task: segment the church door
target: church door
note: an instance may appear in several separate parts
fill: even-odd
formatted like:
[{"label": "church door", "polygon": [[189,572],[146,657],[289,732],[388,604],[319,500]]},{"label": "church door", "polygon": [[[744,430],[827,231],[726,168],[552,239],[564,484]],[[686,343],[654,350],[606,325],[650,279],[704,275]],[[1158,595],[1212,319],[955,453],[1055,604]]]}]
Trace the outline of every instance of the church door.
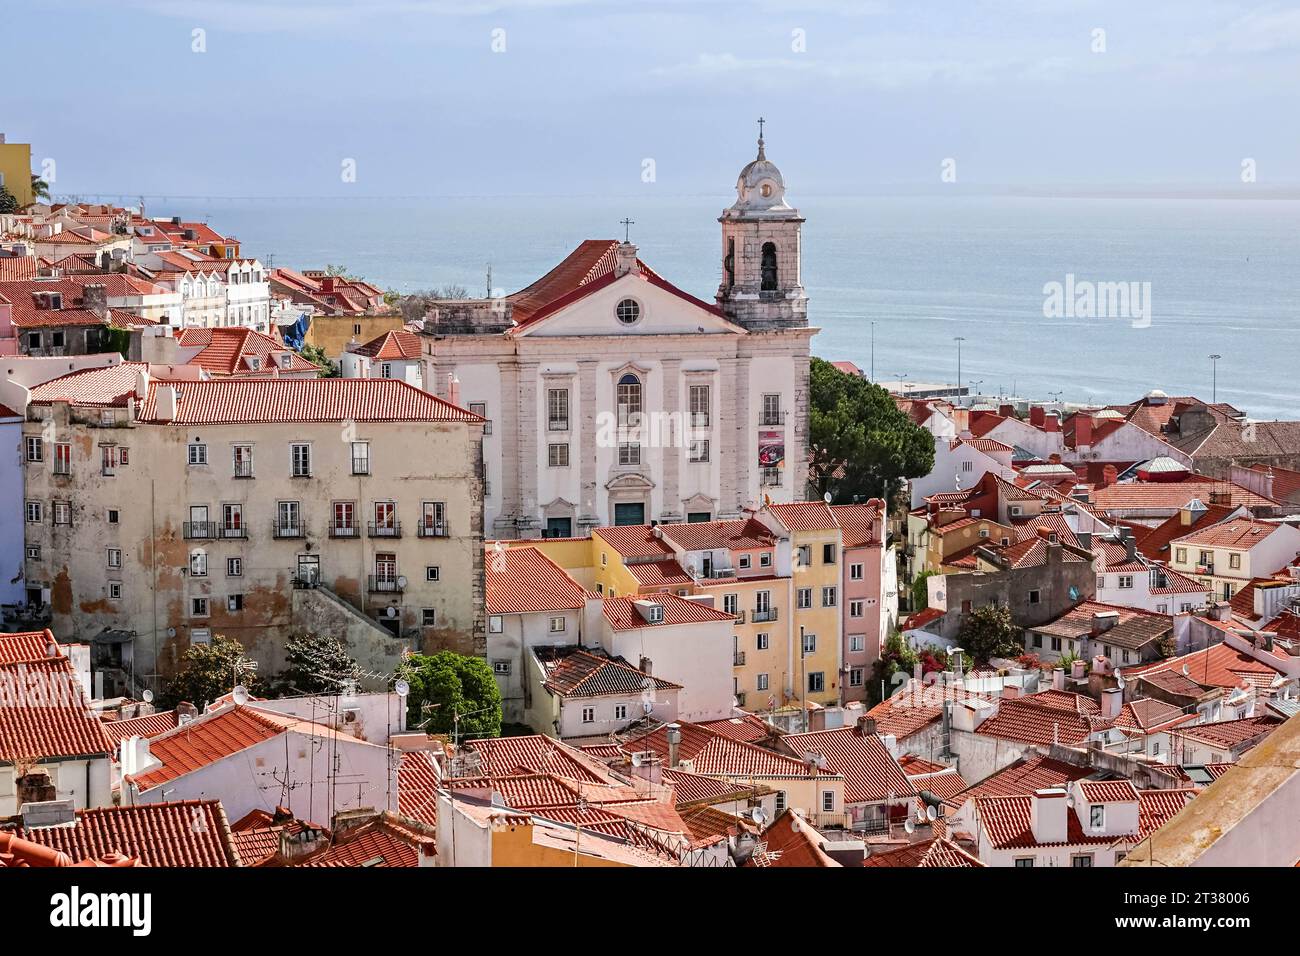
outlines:
[{"label": "church door", "polygon": [[640,525],[645,523],[645,503],[637,502],[635,503],[615,503],[614,510],[615,526],[630,525]]}]

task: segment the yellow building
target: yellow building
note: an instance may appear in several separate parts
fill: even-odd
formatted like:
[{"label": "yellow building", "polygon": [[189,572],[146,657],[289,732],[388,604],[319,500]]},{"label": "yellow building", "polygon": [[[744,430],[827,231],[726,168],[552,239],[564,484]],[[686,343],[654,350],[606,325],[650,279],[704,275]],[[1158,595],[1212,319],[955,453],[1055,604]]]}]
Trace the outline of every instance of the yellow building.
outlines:
[{"label": "yellow building", "polygon": [[28,205],[34,201],[31,186],[31,148],[29,144],[6,142],[4,136],[0,133],[0,183],[15,197],[20,208]]},{"label": "yellow building", "polygon": [[321,348],[331,360],[337,361],[354,339],[359,344],[367,343],[387,332],[404,329],[404,321],[401,313],[396,311],[390,314],[374,315],[317,315],[312,317],[305,339],[305,344]]},{"label": "yellow building", "polygon": [[1228,600],[1254,578],[1267,577],[1287,566],[1300,550],[1300,529],[1284,524],[1265,523],[1248,516],[1232,518],[1197,530],[1171,541],[1171,568],[1193,578],[1213,592],[1216,598]]}]

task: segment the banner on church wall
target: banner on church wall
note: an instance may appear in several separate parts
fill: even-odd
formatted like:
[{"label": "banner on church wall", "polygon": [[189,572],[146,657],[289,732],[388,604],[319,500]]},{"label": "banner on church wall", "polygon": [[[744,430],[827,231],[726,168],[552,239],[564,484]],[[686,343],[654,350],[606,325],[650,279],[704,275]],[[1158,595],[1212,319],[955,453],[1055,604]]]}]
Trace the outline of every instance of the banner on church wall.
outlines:
[{"label": "banner on church wall", "polygon": [[760,431],[758,438],[758,462],[761,467],[775,467],[784,462],[784,433],[777,431]]}]

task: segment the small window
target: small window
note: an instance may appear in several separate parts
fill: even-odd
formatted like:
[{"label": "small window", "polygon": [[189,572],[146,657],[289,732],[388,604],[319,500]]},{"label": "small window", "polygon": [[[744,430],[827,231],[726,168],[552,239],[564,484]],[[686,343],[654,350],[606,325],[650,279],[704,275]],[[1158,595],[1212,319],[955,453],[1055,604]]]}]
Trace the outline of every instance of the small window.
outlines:
[{"label": "small window", "polygon": [[38,462],[43,460],[43,441],[41,437],[33,436],[26,437],[26,460],[32,462]]},{"label": "small window", "polygon": [[849,613],[850,617],[855,618],[859,618],[863,616],[864,610],[864,602],[860,600],[855,600],[850,602]]},{"label": "small window", "polygon": [[509,676],[511,672],[511,662],[508,660],[494,660],[492,663],[494,675],[499,676]]},{"label": "small window", "polygon": [[584,707],[582,710],[582,723],[593,723],[595,720],[595,711],[594,707]]},{"label": "small window", "polygon": [[775,797],[774,808],[777,813],[785,810],[787,802],[786,792],[782,790],[777,790]]},{"label": "small window", "polygon": [[833,586],[827,586],[822,588],[822,606],[826,608],[837,607],[837,588]]},{"label": "small window", "polygon": [[192,443],[188,445],[188,464],[192,466],[197,466],[206,465],[208,461],[207,454],[207,448],[206,444]]},{"label": "small window", "polygon": [[1129,575],[1120,575],[1118,578],[1118,587],[1121,589],[1133,589],[1133,576]]},{"label": "small window", "polygon": [[558,616],[550,618],[550,633],[557,633],[565,631],[566,627],[566,619],[562,616]]},{"label": "small window", "polygon": [[816,634],[805,633],[802,645],[804,655],[810,655],[816,652]]},{"label": "small window", "polygon": [[311,445],[306,443],[293,443],[291,447],[291,473],[293,477],[311,477]]},{"label": "small window", "polygon": [[849,640],[849,648],[850,652],[862,652],[865,648],[865,635],[850,635]]},{"label": "small window", "polygon": [[118,524],[120,520],[120,513],[118,509],[108,509],[106,519],[108,524]]},{"label": "small window", "polygon": [[837,560],[837,549],[835,544],[831,543],[827,543],[823,545],[823,564],[835,564]]},{"label": "small window", "polygon": [[41,556],[41,546],[28,546],[26,549],[26,558],[29,560],[40,560]]},{"label": "small window", "polygon": [[822,812],[833,812],[835,808],[835,796],[834,791],[822,791]]},{"label": "small window", "polygon": [[242,576],[242,558],[238,557],[231,557],[226,559],[226,572],[227,576],[234,577]]},{"label": "small window", "polygon": [[28,523],[41,523],[43,520],[43,514],[42,503],[38,501],[28,501],[26,504],[26,519]]},{"label": "small window", "polygon": [[209,599],[205,597],[195,597],[191,599],[191,616],[196,617],[205,617],[209,616]]},{"label": "small window", "polygon": [[1035,863],[1034,857],[1020,857],[1015,859],[1014,864],[1015,868],[1033,868]]},{"label": "small window", "polygon": [[1071,866],[1075,868],[1092,868],[1094,859],[1090,854],[1079,855],[1073,856],[1071,860]]},{"label": "small window", "polygon": [[115,548],[109,548],[107,551],[107,567],[113,569],[120,569],[122,566],[122,554],[121,549]]},{"label": "small window", "polygon": [[1105,820],[1105,808],[1104,804],[1094,804],[1090,806],[1089,816],[1090,826],[1093,829],[1103,829]]},{"label": "small window", "polygon": [[639,466],[641,463],[641,445],[638,443],[625,443],[619,443],[619,465],[624,466]]},{"label": "small window", "polygon": [[370,475],[370,446],[368,441],[357,441],[351,443],[352,475]]},{"label": "small window", "polygon": [[470,402],[467,407],[470,412],[484,419],[485,419],[483,434],[486,436],[492,434],[491,420],[488,420],[487,409],[487,405],[483,402]]},{"label": "small window", "polygon": [[690,456],[689,460],[693,463],[701,463],[710,461],[710,444],[709,440],[699,440],[690,442]]},{"label": "small window", "polygon": [[770,645],[770,637],[768,633],[758,633],[756,636],[756,649],[760,651],[767,650]]},{"label": "small window", "polygon": [[772,564],[772,556],[771,552],[762,552],[760,555],[760,567],[765,568],[770,568]]},{"label": "small window", "polygon": [[495,615],[489,617],[489,633],[499,634],[503,632],[503,616]]},{"label": "small window", "polygon": [[629,298],[625,298],[619,302],[616,308],[616,315],[619,322],[625,325],[630,325],[634,324],[639,320],[641,313],[641,308],[639,304],[636,300]]},{"label": "small window", "polygon": [[1239,569],[1241,566],[1241,555],[1238,553],[1229,553],[1229,569]]},{"label": "small window", "polygon": [[228,595],[227,600],[227,610],[230,612],[239,612],[243,610],[243,603],[244,595],[240,593]]},{"label": "small window", "polygon": [[189,570],[192,577],[206,577],[208,572],[207,553],[201,550],[197,550],[191,553],[190,558]]},{"label": "small window", "polygon": [[769,673],[761,673],[757,675],[756,688],[759,691],[767,691],[769,688]]},{"label": "small window", "polygon": [[119,600],[122,598],[123,590],[123,586],[121,582],[108,582],[108,595],[111,600]]},{"label": "small window", "polygon": [[850,580],[858,581],[863,580],[863,565],[859,563],[850,565]]},{"label": "small window", "polygon": [[422,608],[422,626],[427,627],[432,627],[437,625],[437,616],[436,609],[432,608]]},{"label": "small window", "polygon": [[440,579],[440,566],[426,566],[426,582],[438,582]]},{"label": "small window", "polygon": [[614,707],[614,718],[617,720],[627,720],[627,704],[616,704]]},{"label": "small window", "polygon": [[1185,563],[1187,559],[1187,553],[1186,548],[1175,548],[1175,563]]},{"label": "small window", "polygon": [[1039,604],[1041,595],[1039,589],[1031,589],[1028,593],[1028,600],[1029,604],[1034,605]]},{"label": "small window", "polygon": [[554,468],[569,467],[570,462],[569,457],[569,445],[566,443],[552,443],[548,445],[548,466]]},{"label": "small window", "polygon": [[55,443],[55,449],[54,472],[57,475],[70,475],[71,471],[71,443]]},{"label": "small window", "polygon": [[56,525],[71,525],[71,521],[72,515],[70,502],[60,501],[56,501],[52,503],[53,522]]},{"label": "small window", "polygon": [[748,555],[740,555],[738,561],[738,568],[742,570],[750,569],[751,565],[751,557]]},{"label": "small window", "polygon": [[811,693],[819,693],[825,691],[825,681],[823,672],[813,672],[808,674],[808,691]]},{"label": "small window", "polygon": [[799,588],[797,592],[797,607],[800,609],[807,609],[812,607],[812,588]]},{"label": "small window", "polygon": [[864,683],[864,668],[854,668],[849,670],[849,683],[851,687],[861,687]]}]

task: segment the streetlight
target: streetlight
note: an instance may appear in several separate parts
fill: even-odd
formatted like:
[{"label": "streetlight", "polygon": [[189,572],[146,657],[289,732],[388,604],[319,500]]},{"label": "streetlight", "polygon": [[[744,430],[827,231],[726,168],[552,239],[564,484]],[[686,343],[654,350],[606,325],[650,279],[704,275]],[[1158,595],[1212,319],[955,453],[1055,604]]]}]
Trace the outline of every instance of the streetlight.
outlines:
[{"label": "streetlight", "polygon": [[874,368],[874,331],[876,323],[873,320],[870,324],[870,361],[871,373],[870,377],[872,382],[875,383]]},{"label": "streetlight", "polygon": [[1211,354],[1209,357],[1212,363],[1212,403],[1217,403],[1217,361],[1223,357],[1219,354]]},{"label": "streetlight", "polygon": [[958,397],[961,393],[961,344],[966,338],[962,336],[958,336],[953,339],[957,344],[957,379]]}]

